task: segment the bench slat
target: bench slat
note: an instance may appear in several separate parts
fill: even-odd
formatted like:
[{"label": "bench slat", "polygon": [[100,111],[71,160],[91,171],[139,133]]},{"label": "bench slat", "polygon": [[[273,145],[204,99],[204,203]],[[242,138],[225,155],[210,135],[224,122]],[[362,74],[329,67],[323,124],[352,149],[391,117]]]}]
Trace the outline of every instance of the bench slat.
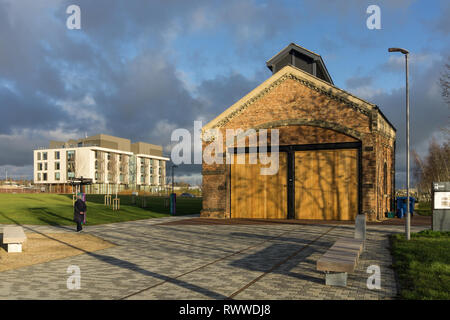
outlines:
[{"label": "bench slat", "polygon": [[343,247],[358,250],[360,254],[363,250],[363,241],[358,239],[340,239],[336,241],[335,245],[338,245],[339,247]]},{"label": "bench slat", "polygon": [[27,238],[24,232],[22,227],[4,227],[3,232],[3,242],[4,244],[17,243],[23,243]]},{"label": "bench slat", "polygon": [[362,240],[345,238],[341,238],[334,243],[332,247],[327,250],[317,262],[316,268],[321,271],[344,272],[353,272],[359,260],[359,256],[363,249],[363,244]]},{"label": "bench slat", "polygon": [[317,270],[322,271],[344,272],[353,272],[356,266],[356,261],[350,262],[349,261],[331,260],[323,259],[325,260],[319,260],[317,263]]}]

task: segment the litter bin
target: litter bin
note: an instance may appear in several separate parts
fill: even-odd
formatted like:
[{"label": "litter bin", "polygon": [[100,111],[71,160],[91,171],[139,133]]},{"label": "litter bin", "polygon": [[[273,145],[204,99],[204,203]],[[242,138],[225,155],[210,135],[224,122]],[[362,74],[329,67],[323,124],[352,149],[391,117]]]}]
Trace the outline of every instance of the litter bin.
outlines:
[{"label": "litter bin", "polygon": [[[407,197],[397,197],[396,202],[397,200],[397,211],[396,211],[398,219],[399,218],[403,218],[406,214],[407,210],[406,203],[407,201]],[[410,196],[410,208],[409,208],[411,216],[413,216],[414,210],[414,205],[416,200],[415,198]]]},{"label": "litter bin", "polygon": [[175,215],[176,213],[176,193],[171,193],[170,196],[170,213],[171,215]]}]

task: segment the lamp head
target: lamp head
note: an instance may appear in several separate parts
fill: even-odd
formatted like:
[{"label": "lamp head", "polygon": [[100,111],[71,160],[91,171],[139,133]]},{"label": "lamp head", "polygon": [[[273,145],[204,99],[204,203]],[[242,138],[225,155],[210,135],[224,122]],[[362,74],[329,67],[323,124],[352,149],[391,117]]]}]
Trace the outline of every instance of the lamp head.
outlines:
[{"label": "lamp head", "polygon": [[401,52],[403,54],[408,54],[409,52],[408,50],[400,48],[389,48],[388,51],[391,52]]}]

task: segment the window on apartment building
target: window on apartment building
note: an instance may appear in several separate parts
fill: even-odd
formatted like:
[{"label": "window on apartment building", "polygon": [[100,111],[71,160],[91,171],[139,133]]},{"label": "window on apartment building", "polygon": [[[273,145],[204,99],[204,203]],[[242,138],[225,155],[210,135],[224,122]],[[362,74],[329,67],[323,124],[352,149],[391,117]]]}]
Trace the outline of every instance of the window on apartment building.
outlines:
[{"label": "window on apartment building", "polygon": [[75,176],[75,167],[74,163],[68,163],[67,166],[67,175],[68,179],[76,177]]},{"label": "window on apartment building", "polygon": [[60,173],[59,172],[55,172],[55,180],[59,181],[60,179]]},{"label": "window on apartment building", "polygon": [[143,183],[144,183],[144,175],[141,175],[140,178],[140,182]]},{"label": "window on apartment building", "polygon": [[119,161],[123,161],[121,160],[123,159],[121,154],[119,154]]},{"label": "window on apartment building", "polygon": [[95,164],[95,169],[98,170],[98,166],[99,168],[98,163],[98,162],[96,159]]},{"label": "window on apartment building", "polygon": [[97,171],[95,173],[95,180],[98,180],[99,179],[99,175]]},{"label": "window on apartment building", "polygon": [[60,162],[55,162],[55,170],[60,170]]},{"label": "window on apartment building", "polygon": [[42,171],[42,163],[37,163],[37,169],[38,171]]},{"label": "window on apartment building", "polygon": [[162,168],[160,166],[159,168],[158,172],[159,170],[159,175],[163,174],[162,173]]},{"label": "window on apartment building", "polygon": [[111,154],[109,153],[107,153],[107,159],[110,160],[111,158]]},{"label": "window on apartment building", "polygon": [[95,159],[98,159],[99,155],[99,152],[97,151],[95,151]]},{"label": "window on apartment building", "polygon": [[47,152],[43,152],[43,160],[47,160]]},{"label": "window on apartment building", "polygon": [[73,150],[69,151],[67,151],[67,160],[70,161],[74,161],[75,159],[75,151]]},{"label": "window on apartment building", "polygon": [[43,173],[43,181],[47,181],[47,173]]},{"label": "window on apartment building", "polygon": [[107,165],[107,169],[108,171],[111,170],[111,162],[108,162]]},{"label": "window on apartment building", "polygon": [[55,159],[55,160],[59,160],[60,158],[60,152],[59,151],[55,151],[54,155]]},{"label": "window on apartment building", "polygon": [[122,174],[119,175],[119,180],[120,182],[124,182],[124,175]]},{"label": "window on apartment building", "polygon": [[41,181],[41,173],[38,173],[37,176],[37,180],[40,181]]},{"label": "window on apartment building", "polygon": [[123,165],[119,166],[119,171],[122,172],[123,172],[123,166],[121,166]]},{"label": "window on apartment building", "polygon": [[46,161],[44,164],[44,171],[48,170],[48,164]]},{"label": "window on apartment building", "polygon": [[41,152],[38,152],[37,155],[37,160],[41,160]]},{"label": "window on apartment building", "polygon": [[153,174],[153,167],[150,167],[150,174]]},{"label": "window on apartment building", "polygon": [[153,165],[153,159],[150,159],[150,165]]},{"label": "window on apartment building", "polygon": [[141,158],[140,160],[140,164],[143,165],[145,164],[145,162],[144,158]]}]

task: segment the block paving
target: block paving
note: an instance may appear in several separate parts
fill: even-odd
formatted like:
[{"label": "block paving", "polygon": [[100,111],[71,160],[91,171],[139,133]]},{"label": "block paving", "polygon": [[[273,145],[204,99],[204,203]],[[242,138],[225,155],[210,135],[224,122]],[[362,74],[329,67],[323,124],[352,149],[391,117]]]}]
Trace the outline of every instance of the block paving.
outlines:
[{"label": "block paving", "polygon": [[[297,300],[310,299],[319,300],[328,299],[362,300],[394,299],[398,293],[389,250],[388,234],[403,232],[403,226],[369,225],[365,250],[362,254],[355,273],[349,275],[347,287],[331,287],[325,285],[324,274],[315,270],[316,260],[340,237],[353,237],[353,225],[301,224],[230,224],[226,225],[184,224],[182,219],[193,220],[189,217],[170,217],[85,227],[85,232],[115,243],[115,247],[22,268],[0,272],[0,299],[238,299],[280,299]],[[72,290],[67,289],[67,268],[71,265],[77,265],[81,271],[81,289]],[[370,265],[378,265],[381,270],[381,290],[368,290],[366,283],[370,275],[366,271]],[[75,227],[39,226],[24,225],[25,232],[53,233],[58,232],[74,232]],[[419,231],[427,227],[414,225],[411,231]],[[181,220],[176,224],[166,223]]]}]

